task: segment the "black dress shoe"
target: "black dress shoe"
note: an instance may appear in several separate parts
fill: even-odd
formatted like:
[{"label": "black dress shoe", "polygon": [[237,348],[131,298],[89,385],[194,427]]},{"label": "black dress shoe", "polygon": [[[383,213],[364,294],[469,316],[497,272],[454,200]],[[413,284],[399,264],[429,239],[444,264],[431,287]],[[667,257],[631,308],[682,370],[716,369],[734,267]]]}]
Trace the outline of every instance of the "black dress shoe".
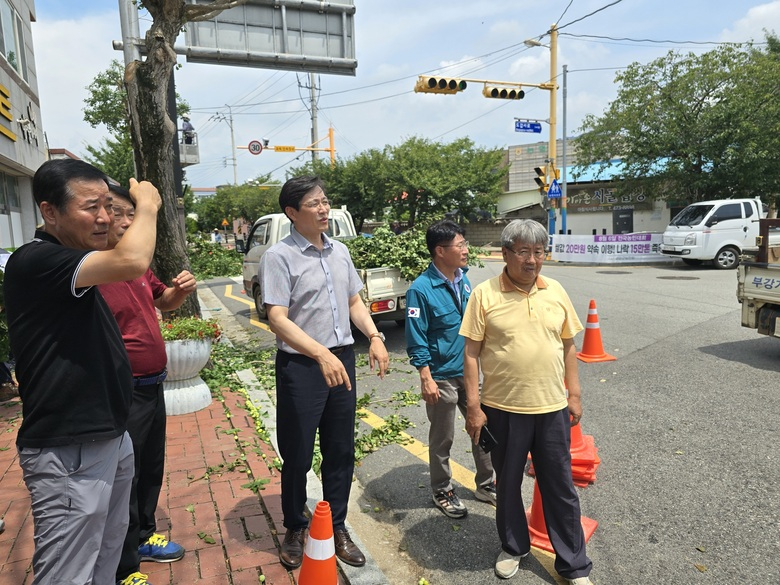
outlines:
[{"label": "black dress shoe", "polygon": [[303,559],[304,541],[306,531],[306,527],[294,529],[288,529],[282,543],[279,556],[281,563],[288,568],[293,569],[300,567]]},{"label": "black dress shoe", "polygon": [[352,566],[361,567],[365,565],[366,559],[364,555],[359,548],[355,545],[346,529],[334,530],[334,541],[336,554],[341,561]]}]

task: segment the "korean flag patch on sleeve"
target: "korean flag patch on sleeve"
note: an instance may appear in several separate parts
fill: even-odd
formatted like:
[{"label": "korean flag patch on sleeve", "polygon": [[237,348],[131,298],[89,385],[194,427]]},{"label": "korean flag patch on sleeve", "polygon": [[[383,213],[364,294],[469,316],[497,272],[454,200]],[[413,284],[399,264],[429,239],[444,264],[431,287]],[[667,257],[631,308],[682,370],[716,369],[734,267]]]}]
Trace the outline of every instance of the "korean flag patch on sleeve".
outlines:
[{"label": "korean flag patch on sleeve", "polygon": [[407,316],[409,318],[419,318],[420,316],[420,309],[415,307],[408,307]]}]

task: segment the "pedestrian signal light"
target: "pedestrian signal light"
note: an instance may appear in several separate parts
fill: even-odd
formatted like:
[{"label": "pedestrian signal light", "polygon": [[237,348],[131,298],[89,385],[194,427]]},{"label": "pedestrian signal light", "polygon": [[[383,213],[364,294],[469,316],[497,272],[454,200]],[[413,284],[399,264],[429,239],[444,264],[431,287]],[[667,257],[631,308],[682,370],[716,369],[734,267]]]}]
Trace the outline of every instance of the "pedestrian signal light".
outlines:
[{"label": "pedestrian signal light", "polygon": [[513,100],[524,99],[525,93],[519,86],[515,87],[505,87],[489,85],[486,84],[483,89],[483,95],[488,98],[503,99],[509,99]]},{"label": "pedestrian signal light", "polygon": [[545,192],[548,190],[547,177],[547,167],[545,166],[534,167],[534,170],[537,176],[533,179],[539,187],[539,188]]},{"label": "pedestrian signal light", "polygon": [[415,92],[430,93],[453,94],[466,89],[467,85],[466,81],[460,79],[428,76],[419,76],[414,89]]}]

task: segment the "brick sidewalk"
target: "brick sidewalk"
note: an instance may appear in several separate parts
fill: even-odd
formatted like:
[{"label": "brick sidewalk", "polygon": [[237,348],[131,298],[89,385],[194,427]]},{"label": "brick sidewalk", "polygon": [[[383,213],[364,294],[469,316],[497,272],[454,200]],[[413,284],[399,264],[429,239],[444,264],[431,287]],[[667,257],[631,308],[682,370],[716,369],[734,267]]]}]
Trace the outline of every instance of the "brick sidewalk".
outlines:
[{"label": "brick sidewalk", "polygon": [[[279,563],[277,529],[283,534],[279,474],[270,464],[277,456],[271,445],[256,439],[255,423],[243,407],[246,398],[226,389],[223,403],[215,399],[207,409],[191,414],[168,417],[166,475],[158,509],[158,531],[184,546],[187,552],[181,561],[170,564],[141,563],[141,572],[148,574],[151,585],[189,585],[195,583],[214,585],[290,585],[296,583],[298,571],[289,572]],[[21,422],[21,404],[18,399],[0,404],[0,516],[4,517],[6,529],[0,536],[0,582],[4,585],[28,585],[32,584],[31,561],[33,550],[33,529],[28,492],[23,482],[15,447],[16,433]],[[253,480],[268,480],[258,495],[241,486]]]}]

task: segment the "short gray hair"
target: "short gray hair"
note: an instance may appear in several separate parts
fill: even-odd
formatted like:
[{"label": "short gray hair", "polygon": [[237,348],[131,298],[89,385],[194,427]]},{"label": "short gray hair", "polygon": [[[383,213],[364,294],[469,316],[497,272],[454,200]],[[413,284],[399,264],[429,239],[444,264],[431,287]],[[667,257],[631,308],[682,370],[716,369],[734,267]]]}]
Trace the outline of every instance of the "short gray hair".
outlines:
[{"label": "short gray hair", "polygon": [[502,247],[512,249],[516,244],[539,245],[547,247],[549,241],[549,237],[546,228],[540,223],[534,220],[528,219],[518,219],[510,222],[503,230],[501,236]]}]

